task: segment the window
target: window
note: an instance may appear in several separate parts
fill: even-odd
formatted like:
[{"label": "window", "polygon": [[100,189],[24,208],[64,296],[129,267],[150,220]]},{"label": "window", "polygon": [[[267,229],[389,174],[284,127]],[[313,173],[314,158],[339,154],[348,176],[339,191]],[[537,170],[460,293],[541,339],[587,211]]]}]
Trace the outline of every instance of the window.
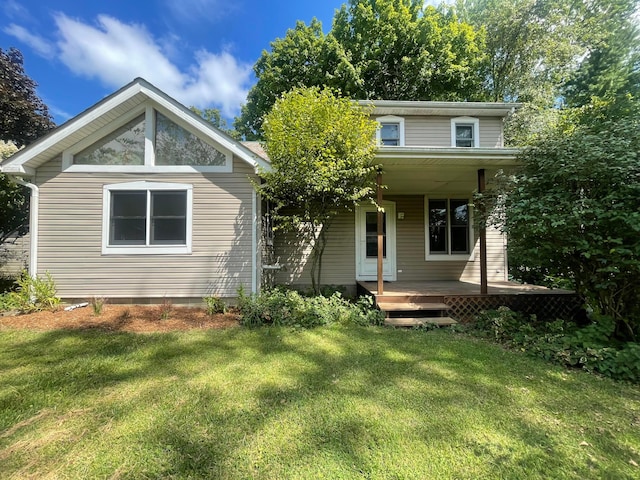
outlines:
[{"label": "window", "polygon": [[150,182],[135,182],[104,186],[103,221],[103,253],[119,253],[123,254],[136,253],[190,253],[191,237],[192,186],[184,184],[170,184]]},{"label": "window", "polygon": [[472,245],[471,213],[468,199],[425,199],[426,222],[426,235],[427,259],[433,260],[440,259],[456,259],[460,258],[472,259]]},{"label": "window", "polygon": [[459,117],[451,119],[451,143],[452,147],[479,147],[479,119],[468,117]]},{"label": "window", "polygon": [[380,129],[381,141],[381,145],[386,146],[399,146],[400,141],[399,132],[399,124],[395,123],[382,123]]},{"label": "window", "polygon": [[404,146],[404,118],[393,116],[383,116],[376,119],[380,126],[376,135],[378,144],[382,146]]},{"label": "window", "polygon": [[[377,258],[378,256],[377,220],[378,214],[377,212],[365,212],[366,256],[366,258]],[[386,212],[382,214],[383,245],[383,258],[387,258]]]},{"label": "window", "polygon": [[99,130],[63,153],[63,171],[98,172],[126,172],[137,173],[160,172],[232,172],[232,155],[221,146],[215,146],[208,139],[205,132],[200,132],[197,127],[181,119],[171,119],[148,104],[139,108]]}]

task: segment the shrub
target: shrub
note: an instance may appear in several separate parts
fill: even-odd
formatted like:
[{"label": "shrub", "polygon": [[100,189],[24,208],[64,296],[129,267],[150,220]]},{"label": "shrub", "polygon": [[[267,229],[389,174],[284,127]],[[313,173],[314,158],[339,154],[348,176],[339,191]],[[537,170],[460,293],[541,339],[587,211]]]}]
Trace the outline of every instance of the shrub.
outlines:
[{"label": "shrub", "polygon": [[522,315],[512,311],[506,307],[501,307],[497,310],[484,312],[476,318],[473,328],[475,332],[509,346],[563,365],[599,373],[612,378],[636,382],[640,382],[640,344],[633,342],[621,343],[613,340],[616,324],[612,317],[600,315],[592,315],[592,323],[584,327],[579,327],[572,323],[560,319],[553,322],[540,322],[533,316],[527,319]]},{"label": "shrub", "polygon": [[54,280],[49,272],[45,272],[45,278],[37,277],[31,277],[26,270],[23,270],[20,277],[16,280],[17,290],[9,293],[10,302],[14,308],[25,313],[46,310],[54,310],[60,305],[60,299],[57,295],[57,291]]},{"label": "shrub", "polygon": [[372,299],[360,299],[356,303],[352,303],[345,299],[341,293],[337,292],[328,297],[321,296],[306,297],[295,291],[276,288],[271,290],[262,292],[258,295],[245,295],[243,291],[239,291],[238,305],[242,317],[241,321],[243,325],[253,327],[265,325],[284,326],[290,326],[308,328],[336,323],[367,325],[381,324],[384,319],[381,312],[373,308]]},{"label": "shrub", "polygon": [[106,304],[106,299],[103,297],[96,297],[98,296],[92,298],[91,304],[93,311],[94,315],[97,316],[101,315],[105,302]]},{"label": "shrub", "polygon": [[208,315],[212,315],[220,313],[227,313],[227,307],[223,300],[216,296],[208,296],[203,298],[203,300],[206,306],[206,311]]}]

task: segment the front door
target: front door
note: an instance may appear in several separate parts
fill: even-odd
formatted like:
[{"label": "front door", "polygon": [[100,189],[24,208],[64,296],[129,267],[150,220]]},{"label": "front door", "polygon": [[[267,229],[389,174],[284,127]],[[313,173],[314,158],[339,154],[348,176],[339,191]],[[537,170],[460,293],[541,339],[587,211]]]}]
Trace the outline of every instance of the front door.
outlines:
[{"label": "front door", "polygon": [[[364,281],[375,281],[377,277],[377,208],[372,205],[363,205],[356,208],[356,279]],[[396,281],[396,275],[396,214],[394,202],[382,202],[384,210],[383,219],[383,279],[387,281]]]}]

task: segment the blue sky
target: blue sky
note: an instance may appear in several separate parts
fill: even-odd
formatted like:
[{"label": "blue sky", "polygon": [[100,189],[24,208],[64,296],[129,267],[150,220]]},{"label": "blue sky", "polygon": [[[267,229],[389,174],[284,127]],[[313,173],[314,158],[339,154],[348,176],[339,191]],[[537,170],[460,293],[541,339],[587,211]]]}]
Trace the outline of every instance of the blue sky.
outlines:
[{"label": "blue sky", "polygon": [[217,107],[227,119],[237,115],[249,89],[255,81],[251,67],[274,38],[284,36],[288,28],[294,27],[297,19],[308,23],[315,16],[322,22],[325,32],[329,30],[334,13],[345,0],[42,0],[0,0],[0,46],[5,50],[13,46],[23,52],[26,73],[39,84],[38,93],[48,106],[58,124],[79,113],[138,76],[143,77],[187,106]]}]

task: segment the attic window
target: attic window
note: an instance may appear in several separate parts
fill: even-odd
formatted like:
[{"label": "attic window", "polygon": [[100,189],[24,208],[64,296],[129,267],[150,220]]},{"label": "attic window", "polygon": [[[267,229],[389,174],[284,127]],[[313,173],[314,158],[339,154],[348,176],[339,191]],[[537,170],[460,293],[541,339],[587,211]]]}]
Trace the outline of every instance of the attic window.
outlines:
[{"label": "attic window", "polygon": [[225,155],[213,147],[185,129],[170,120],[165,116],[156,111],[155,138],[155,165],[186,165],[219,166],[224,165],[226,161]]},{"label": "attic window", "polygon": [[171,116],[169,111],[161,112],[149,104],[138,108],[107,124],[97,131],[81,140],[63,154],[62,171],[89,172],[123,172],[135,173],[158,172],[232,172],[232,154],[217,142],[216,135],[195,119]]},{"label": "attic window", "polygon": [[83,165],[144,165],[145,120],[144,114],[140,116],[122,126],[110,134],[102,138],[88,147],[74,155],[73,163]]}]

